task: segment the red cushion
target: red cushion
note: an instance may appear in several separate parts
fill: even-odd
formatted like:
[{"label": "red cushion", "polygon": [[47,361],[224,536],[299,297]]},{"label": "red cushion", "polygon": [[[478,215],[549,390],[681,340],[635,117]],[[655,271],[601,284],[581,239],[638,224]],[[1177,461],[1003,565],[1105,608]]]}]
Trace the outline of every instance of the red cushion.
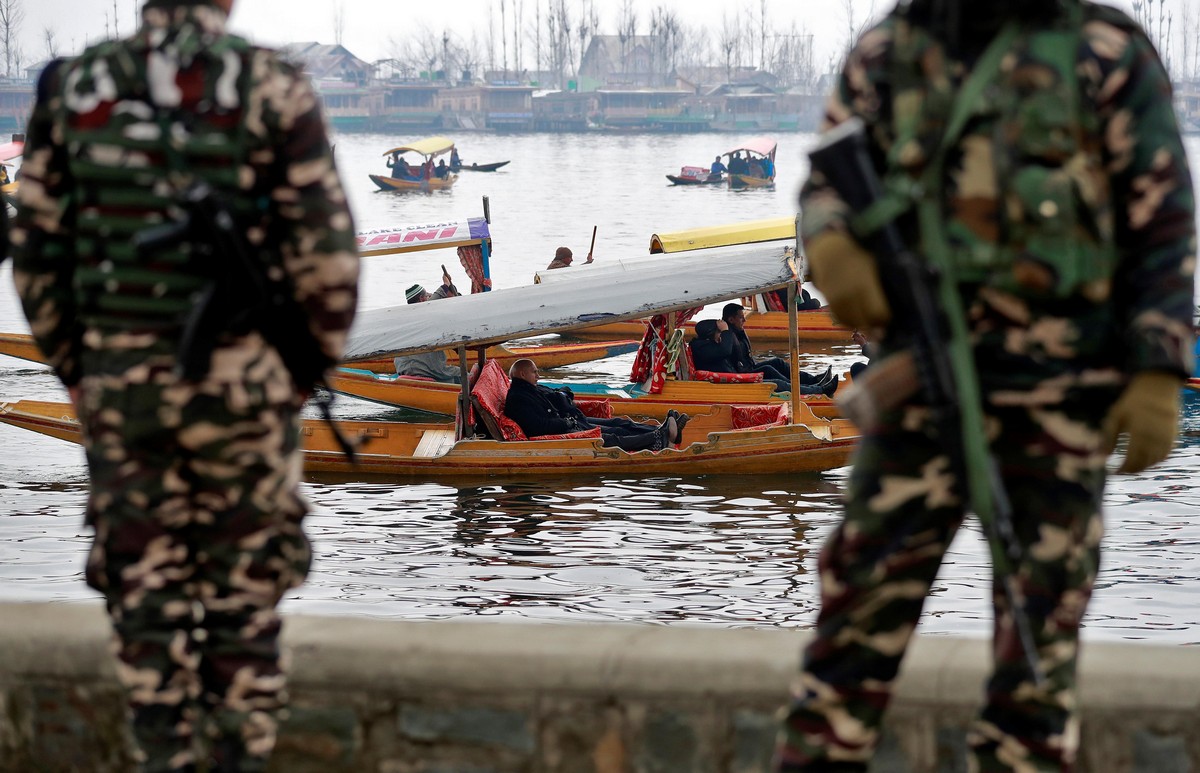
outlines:
[{"label": "red cushion", "polygon": [[576,399],[575,404],[585,416],[596,418],[613,418],[613,412],[611,401],[605,397],[598,399]]},{"label": "red cushion", "polygon": [[788,424],[788,406],[783,403],[771,404],[749,405],[741,406],[735,405],[731,406],[731,421],[733,429],[761,428]]},{"label": "red cushion", "polygon": [[[496,360],[488,360],[479,374],[472,389],[472,402],[486,418],[483,422],[495,438],[510,441],[529,440],[517,423],[504,414],[504,405],[510,382],[508,375],[502,369]],[[539,440],[586,438],[597,438],[601,436],[600,428],[594,428],[589,430],[559,435],[537,436]],[[495,436],[498,430],[500,437]]]},{"label": "red cushion", "polygon": [[691,376],[691,380],[725,384],[732,383],[761,383],[763,379],[763,373],[738,373],[718,372],[695,369],[691,346],[684,346],[688,360],[688,368]]}]

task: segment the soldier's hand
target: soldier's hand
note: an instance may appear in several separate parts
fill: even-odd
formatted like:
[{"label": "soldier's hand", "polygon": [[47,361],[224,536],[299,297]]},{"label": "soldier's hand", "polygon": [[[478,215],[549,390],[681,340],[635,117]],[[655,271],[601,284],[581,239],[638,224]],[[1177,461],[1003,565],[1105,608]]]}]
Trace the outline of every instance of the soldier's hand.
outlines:
[{"label": "soldier's hand", "polygon": [[840,323],[848,327],[865,329],[885,326],[891,320],[891,312],[882,287],[874,257],[849,235],[834,231],[826,231],[805,245],[813,282],[824,295],[833,314]]},{"label": "soldier's hand", "polygon": [[1104,426],[1106,449],[1111,454],[1120,435],[1128,433],[1129,441],[1125,458],[1118,472],[1125,473],[1138,473],[1165,459],[1171,451],[1177,436],[1182,382],[1177,375],[1160,371],[1147,371],[1135,375],[1107,416]]}]

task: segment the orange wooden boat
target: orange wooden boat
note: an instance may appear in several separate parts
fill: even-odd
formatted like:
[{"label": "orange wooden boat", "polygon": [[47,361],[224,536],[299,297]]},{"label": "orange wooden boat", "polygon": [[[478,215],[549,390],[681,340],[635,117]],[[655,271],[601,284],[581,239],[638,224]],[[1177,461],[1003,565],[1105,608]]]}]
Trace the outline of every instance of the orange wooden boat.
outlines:
[{"label": "orange wooden boat", "polygon": [[[486,358],[498,360],[506,368],[518,359],[527,358],[535,359],[541,368],[550,369],[624,354],[637,351],[638,341],[618,341],[579,343],[549,343],[538,346],[514,346],[502,345],[490,347],[486,350]],[[0,333],[0,354],[39,363],[45,362],[31,336],[23,334]],[[385,357],[360,361],[352,363],[353,368],[381,374],[389,374],[394,372],[393,358]],[[458,353],[453,350],[448,350],[447,355],[449,363],[458,364]]]},{"label": "orange wooden boat", "polygon": [[44,358],[29,334],[0,333],[0,354],[38,363],[44,363]]},{"label": "orange wooden boat", "polygon": [[[519,346],[506,344],[486,348],[486,358],[497,360],[506,368],[519,359],[525,358],[534,359],[540,368],[549,369],[607,358],[636,351],[639,343],[635,340],[615,341],[549,343],[542,345]],[[347,366],[354,369],[370,371],[379,374],[392,374],[395,370],[393,357],[382,357],[349,362]],[[458,365],[458,352],[447,349],[447,361],[452,365]],[[0,340],[0,350],[4,346]]]},{"label": "orange wooden boat", "polygon": [[[530,476],[553,474],[629,474],[636,475],[763,474],[820,471],[846,465],[858,434],[845,420],[823,421],[805,410],[795,424],[737,426],[747,417],[732,406],[720,406],[706,414],[693,417],[686,428],[680,448],[632,453],[602,446],[599,439],[585,438],[550,440],[501,441],[472,438],[455,441],[454,423],[410,423],[367,421],[338,421],[338,431],[358,444],[358,465],[351,465],[340,449],[328,424],[318,420],[305,420],[301,431],[306,473],[337,474],[356,478]],[[26,401],[0,402],[0,422],[71,442],[80,442],[79,426],[69,403]]]},{"label": "orange wooden boat", "polygon": [[[701,381],[687,381],[667,378],[661,393],[653,394],[631,387],[612,387],[601,384],[541,381],[546,386],[569,386],[577,396],[592,399],[601,398],[611,400],[615,415],[664,419],[669,409],[692,413],[703,412],[718,404],[738,405],[783,404],[790,402],[790,395],[776,396],[770,383],[750,383],[720,384]],[[330,386],[334,391],[384,405],[408,408],[448,415],[455,414],[461,389],[459,385],[403,376],[379,374],[342,367],[330,378]],[[820,396],[800,396],[801,402],[809,407],[817,417],[833,418],[839,415],[832,399]]]},{"label": "orange wooden boat", "polygon": [[[751,341],[764,348],[784,348],[789,344],[788,313],[781,311],[763,311],[751,310],[746,313],[745,330]],[[798,311],[798,340],[802,342],[851,342],[851,331],[837,324],[826,309]],[[606,324],[573,331],[570,335],[589,340],[606,340],[639,337],[644,334],[647,322],[643,319]],[[694,335],[694,323],[683,326],[689,336]],[[743,304],[748,305],[748,299],[744,299]]]}]

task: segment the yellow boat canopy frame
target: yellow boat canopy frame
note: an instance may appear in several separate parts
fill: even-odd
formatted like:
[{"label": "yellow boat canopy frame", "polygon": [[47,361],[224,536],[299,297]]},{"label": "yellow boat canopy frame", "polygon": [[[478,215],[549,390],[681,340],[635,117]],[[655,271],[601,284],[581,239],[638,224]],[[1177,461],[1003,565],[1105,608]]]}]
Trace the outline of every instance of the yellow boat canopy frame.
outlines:
[{"label": "yellow boat canopy frame", "polygon": [[454,149],[454,142],[446,137],[437,136],[416,141],[405,146],[400,146],[386,151],[381,155],[386,156],[407,152],[414,152],[428,159],[434,158],[449,152]]},{"label": "yellow boat canopy frame", "polygon": [[796,220],[791,217],[785,217],[715,226],[651,235],[650,250],[652,254],[669,253],[780,240],[796,240]]}]

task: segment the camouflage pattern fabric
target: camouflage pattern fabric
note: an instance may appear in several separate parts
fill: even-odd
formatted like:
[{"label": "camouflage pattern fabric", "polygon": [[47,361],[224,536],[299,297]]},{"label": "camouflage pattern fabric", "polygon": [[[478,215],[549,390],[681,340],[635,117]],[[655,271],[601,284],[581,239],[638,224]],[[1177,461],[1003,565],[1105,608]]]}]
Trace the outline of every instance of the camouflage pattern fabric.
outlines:
[{"label": "camouflage pattern fabric", "polygon": [[213,269],[193,259],[187,244],[141,256],[130,246],[135,233],[180,216],[173,197],[195,179],[204,180],[224,195],[268,271],[288,273],[316,339],[330,359],[339,359],[356,306],[358,265],[352,220],[333,160],[315,93],[299,72],[272,53],[225,33],[225,14],[209,0],[150,0],[134,37],[92,46],[78,58],[47,70],[30,120],[17,217],[13,229],[14,279],[38,346],[72,393],[82,426],[91,480],[87,522],[97,531],[86,570],[89,583],[104,594],[114,626],[121,676],[128,689],[145,771],[191,770],[197,761],[193,740],[205,736],[217,770],[261,770],[270,755],[287,694],[279,662],[277,601],[306,577],[310,552],[300,524],[307,508],[297,491],[301,468],[297,418],[303,400],[276,350],[254,330],[230,330],[217,341],[207,377],[185,381],[175,371],[183,323]]},{"label": "camouflage pattern fabric", "polygon": [[[983,711],[970,736],[974,766],[983,771],[1071,770],[1078,742],[1075,677],[1079,622],[1086,610],[1098,565],[1104,464],[1099,426],[1124,383],[1138,371],[1163,370],[1186,378],[1193,366],[1191,317],[1195,250],[1194,204],[1190,175],[1172,109],[1169,81],[1150,43],[1129,18],[1110,8],[1066,0],[1067,13],[1045,29],[1025,29],[946,159],[947,176],[936,189],[913,189],[938,144],[955,95],[970,69],[901,9],[861,37],[827,106],[826,130],[856,115],[864,120],[881,176],[893,196],[940,196],[984,397],[991,451],[999,463],[1024,554],[1014,573],[1034,634],[1045,685],[1036,688],[1025,668],[1002,591],[995,590],[994,668]],[[820,554],[822,603],[816,639],[806,650],[793,701],[783,718],[776,758],[776,771],[865,771],[873,754],[895,675],[947,546],[963,519],[963,492],[920,404],[899,411],[861,443],[847,493],[845,517]],[[863,224],[816,174],[801,190],[802,236],[808,240],[830,228],[854,234]],[[897,222],[919,255],[923,237],[910,212]],[[1047,43],[1073,39],[1066,61]],[[879,355],[895,352],[900,344],[882,335]]]}]

